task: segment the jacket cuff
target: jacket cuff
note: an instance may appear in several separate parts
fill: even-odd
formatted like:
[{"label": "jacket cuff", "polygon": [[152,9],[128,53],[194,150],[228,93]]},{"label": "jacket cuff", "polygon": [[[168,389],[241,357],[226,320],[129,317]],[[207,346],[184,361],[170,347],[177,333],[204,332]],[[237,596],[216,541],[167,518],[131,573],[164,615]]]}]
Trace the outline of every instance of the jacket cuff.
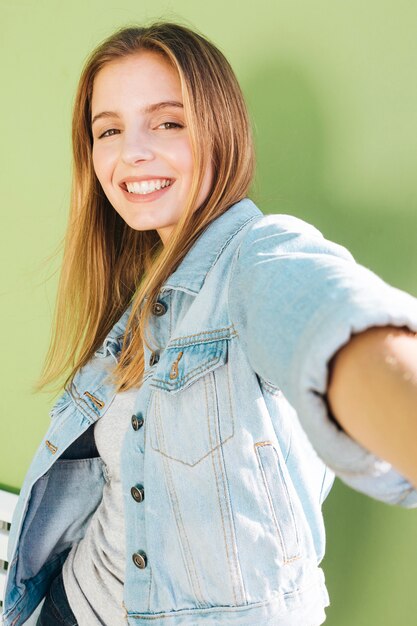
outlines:
[{"label": "jacket cuff", "polygon": [[[329,377],[329,363],[341,347],[347,343],[352,335],[376,326],[386,326],[405,327],[417,333],[417,300],[408,294],[386,284],[374,275],[372,281],[366,281],[366,298],[360,288],[349,293],[349,302],[344,299],[338,302],[324,315],[321,309],[308,326],[301,342],[306,348],[300,361],[294,364],[294,371],[300,367],[302,374],[298,378],[299,389],[294,393],[297,398],[297,411],[303,427],[320,457],[346,484],[361,492],[390,504],[396,504],[406,507],[417,507],[417,490],[392,465],[370,452],[345,432],[331,413],[326,395]],[[372,273],[361,266],[360,273]]]}]

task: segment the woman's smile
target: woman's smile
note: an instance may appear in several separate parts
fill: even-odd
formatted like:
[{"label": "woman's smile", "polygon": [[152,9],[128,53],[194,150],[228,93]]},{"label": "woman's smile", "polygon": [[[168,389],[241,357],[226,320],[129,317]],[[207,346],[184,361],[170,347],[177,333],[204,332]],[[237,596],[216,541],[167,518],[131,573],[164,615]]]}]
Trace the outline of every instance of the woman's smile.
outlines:
[{"label": "woman's smile", "polygon": [[158,199],[172,187],[175,182],[175,179],[159,178],[151,178],[147,179],[129,178],[120,184],[120,187],[123,193],[129,202],[139,203],[144,202],[150,202]]},{"label": "woman's smile", "polygon": [[149,180],[138,181],[140,180],[127,181],[121,185],[125,185],[125,187],[129,193],[139,194],[143,195],[169,186],[172,182],[171,179],[153,179]]}]

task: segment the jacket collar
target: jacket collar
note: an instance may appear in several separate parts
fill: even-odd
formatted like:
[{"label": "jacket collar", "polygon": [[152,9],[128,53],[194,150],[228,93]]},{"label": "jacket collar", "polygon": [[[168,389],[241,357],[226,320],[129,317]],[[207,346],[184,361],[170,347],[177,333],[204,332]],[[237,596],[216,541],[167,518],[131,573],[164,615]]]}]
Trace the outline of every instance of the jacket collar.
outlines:
[{"label": "jacket collar", "polygon": [[165,282],[160,291],[176,289],[195,295],[199,292],[204,283],[206,277],[220,255],[223,249],[240,229],[248,222],[255,218],[264,215],[250,198],[245,198],[230,207],[221,215],[209,224],[185,256],[178,267]]},{"label": "jacket collar", "polygon": [[[245,224],[263,214],[250,198],[245,198],[230,207],[221,215],[209,224],[185,256],[178,267],[170,276],[161,288],[160,292],[172,289],[177,289],[195,295],[199,292],[204,283],[206,276],[217,260],[224,248],[229,242]],[[107,335],[103,344],[105,348],[123,336],[132,305],[130,303],[126,310]]]}]

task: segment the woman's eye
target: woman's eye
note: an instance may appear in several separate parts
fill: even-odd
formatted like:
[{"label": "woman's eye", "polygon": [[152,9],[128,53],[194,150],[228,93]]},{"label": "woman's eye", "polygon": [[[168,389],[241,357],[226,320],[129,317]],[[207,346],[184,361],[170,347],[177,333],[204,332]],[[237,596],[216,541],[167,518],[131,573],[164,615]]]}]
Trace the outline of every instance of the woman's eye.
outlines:
[{"label": "woman's eye", "polygon": [[104,137],[108,137],[111,136],[116,133],[119,132],[117,129],[109,129],[103,133],[99,136],[99,140],[100,139]]},{"label": "woman's eye", "polygon": [[168,122],[164,122],[159,125],[159,126],[163,126],[167,127],[168,125],[168,128],[165,128],[168,130],[172,128],[183,128],[183,125],[179,124],[180,123]]}]

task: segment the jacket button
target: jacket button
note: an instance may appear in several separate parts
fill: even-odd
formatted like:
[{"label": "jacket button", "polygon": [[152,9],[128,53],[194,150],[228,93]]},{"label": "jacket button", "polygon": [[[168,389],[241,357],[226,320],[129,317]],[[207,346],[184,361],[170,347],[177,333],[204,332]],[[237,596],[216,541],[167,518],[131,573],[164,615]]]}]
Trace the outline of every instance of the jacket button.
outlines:
[{"label": "jacket button", "polygon": [[152,352],[152,354],[150,358],[149,365],[152,366],[158,362],[159,360],[159,353],[157,352]]},{"label": "jacket button", "polygon": [[131,494],[135,501],[138,502],[142,502],[144,499],[144,489],[142,485],[136,485],[138,486],[133,486],[131,489]]},{"label": "jacket button", "polygon": [[140,415],[139,417],[134,414],[131,418],[131,422],[132,426],[135,431],[139,430],[142,426],[144,422],[143,418]]},{"label": "jacket button", "polygon": [[157,316],[161,316],[165,314],[167,310],[167,306],[162,302],[158,301],[152,305],[152,313]]},{"label": "jacket button", "polygon": [[147,557],[145,552],[141,550],[139,550],[139,551],[133,554],[132,557],[134,563],[138,568],[143,569],[146,567],[147,563]]}]

